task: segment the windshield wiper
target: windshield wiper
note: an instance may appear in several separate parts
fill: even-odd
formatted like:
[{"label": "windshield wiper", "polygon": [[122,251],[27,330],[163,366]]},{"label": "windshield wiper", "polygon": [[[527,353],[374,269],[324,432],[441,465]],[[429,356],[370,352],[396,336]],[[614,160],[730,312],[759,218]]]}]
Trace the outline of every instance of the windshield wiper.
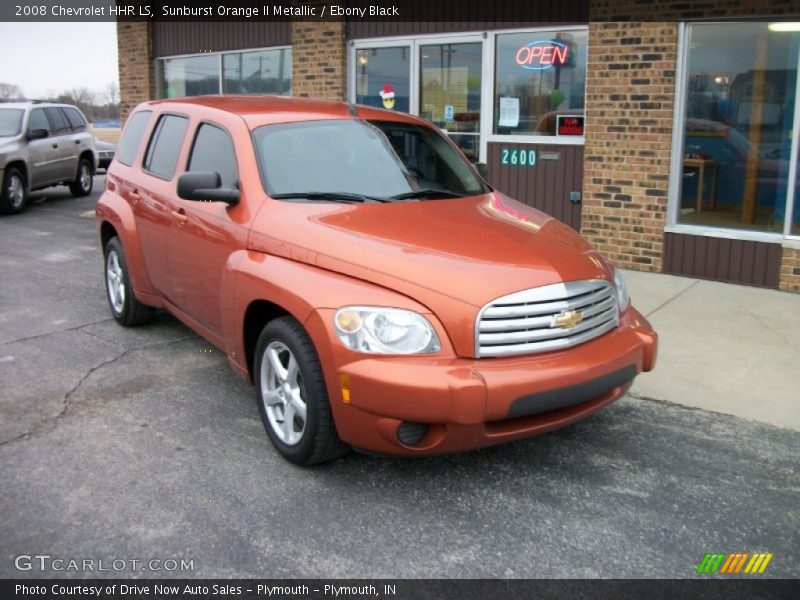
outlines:
[{"label": "windshield wiper", "polygon": [[437,188],[426,188],[422,189],[396,195],[389,197],[393,200],[414,199],[414,198],[433,197],[458,198],[464,197],[467,195],[449,190]]},{"label": "windshield wiper", "polygon": [[359,194],[344,192],[321,192],[312,191],[308,192],[299,192],[274,194],[269,197],[276,199],[302,199],[343,202],[350,203],[360,203],[389,202],[389,199]]}]

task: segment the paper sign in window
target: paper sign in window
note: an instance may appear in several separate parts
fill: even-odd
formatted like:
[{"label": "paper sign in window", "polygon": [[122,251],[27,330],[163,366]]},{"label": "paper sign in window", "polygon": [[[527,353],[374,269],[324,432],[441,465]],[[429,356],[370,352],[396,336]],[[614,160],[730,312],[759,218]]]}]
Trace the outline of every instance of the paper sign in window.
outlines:
[{"label": "paper sign in window", "polygon": [[517,127],[519,123],[520,103],[519,98],[511,97],[501,97],[500,99],[498,127]]}]

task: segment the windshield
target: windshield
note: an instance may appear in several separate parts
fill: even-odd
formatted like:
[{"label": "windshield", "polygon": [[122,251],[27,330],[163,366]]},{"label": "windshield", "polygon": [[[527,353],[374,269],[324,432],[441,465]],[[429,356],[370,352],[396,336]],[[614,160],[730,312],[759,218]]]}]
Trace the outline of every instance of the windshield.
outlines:
[{"label": "windshield", "polygon": [[23,113],[23,109],[16,109],[4,108],[0,110],[0,137],[6,137],[18,135],[20,132]]},{"label": "windshield", "polygon": [[271,196],[313,193],[349,194],[382,199],[436,196],[452,197],[484,194],[489,190],[457,150],[436,130],[429,127],[401,122],[352,120],[347,119],[304,122],[264,126],[254,130],[253,137],[265,186]]}]

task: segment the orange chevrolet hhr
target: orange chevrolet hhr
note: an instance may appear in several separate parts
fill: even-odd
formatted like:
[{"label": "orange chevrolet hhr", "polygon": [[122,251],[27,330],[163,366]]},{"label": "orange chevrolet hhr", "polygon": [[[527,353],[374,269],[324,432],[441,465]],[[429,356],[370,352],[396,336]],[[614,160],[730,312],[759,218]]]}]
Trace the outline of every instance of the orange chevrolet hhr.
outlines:
[{"label": "orange chevrolet hhr", "polygon": [[233,369],[255,384],[261,417],[272,444],[287,460],[304,465],[333,459],[350,447],[391,454],[424,455],[477,448],[539,434],[583,418],[621,396],[639,372],[653,369],[658,339],[646,319],[631,306],[621,275],[565,224],[493,190],[450,140],[427,121],[401,113],[348,104],[283,97],[222,95],[139,104],[127,122],[96,213],[104,257],[107,297],[113,317],[125,327],[143,323],[164,308],[225,353]]}]

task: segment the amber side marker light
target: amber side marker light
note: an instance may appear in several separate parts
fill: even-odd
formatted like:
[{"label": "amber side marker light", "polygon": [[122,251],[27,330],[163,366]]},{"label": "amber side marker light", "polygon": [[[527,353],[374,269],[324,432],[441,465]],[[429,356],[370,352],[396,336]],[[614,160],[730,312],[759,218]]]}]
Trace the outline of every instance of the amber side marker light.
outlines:
[{"label": "amber side marker light", "polygon": [[340,374],[339,377],[342,396],[343,403],[349,404],[350,402],[349,375],[345,374]]}]

